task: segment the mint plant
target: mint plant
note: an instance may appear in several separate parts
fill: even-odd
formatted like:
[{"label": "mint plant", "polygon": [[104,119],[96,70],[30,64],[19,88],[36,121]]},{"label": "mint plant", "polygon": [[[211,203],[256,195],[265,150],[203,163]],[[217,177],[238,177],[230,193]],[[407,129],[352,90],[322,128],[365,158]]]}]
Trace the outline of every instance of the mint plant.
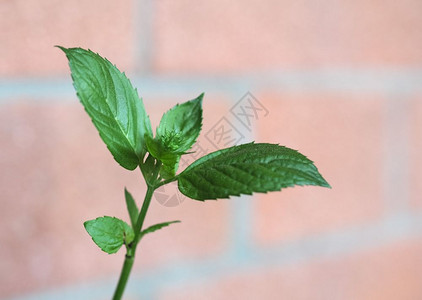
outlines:
[{"label": "mint plant", "polygon": [[84,222],[86,230],[101,250],[110,254],[115,253],[124,245],[127,250],[121,274],[113,298],[114,300],[121,299],[133,265],[137,246],[144,235],[181,221],[162,222],[144,229],[143,225],[154,191],[161,186],[177,180],[179,191],[191,199],[203,201],[259,192],[278,191],[283,188],[308,185],[330,187],[311,160],[297,151],[276,144],[262,143],[250,143],[219,150],[204,156],[191,164],[183,171],[176,175],[181,156],[187,154],[199,136],[202,125],[202,109],[203,93],[194,99],[175,106],[164,113],[154,136],[149,119],[142,100],[128,78],[106,59],[91,51],[78,48],[66,48],[57,46],[64,52],[68,59],[74,86],[78,97],[113,157],[124,169],[133,170],[139,167],[147,186],[146,194],[140,210],[131,194],[125,188],[125,199],[131,225],[115,217],[105,216]]}]

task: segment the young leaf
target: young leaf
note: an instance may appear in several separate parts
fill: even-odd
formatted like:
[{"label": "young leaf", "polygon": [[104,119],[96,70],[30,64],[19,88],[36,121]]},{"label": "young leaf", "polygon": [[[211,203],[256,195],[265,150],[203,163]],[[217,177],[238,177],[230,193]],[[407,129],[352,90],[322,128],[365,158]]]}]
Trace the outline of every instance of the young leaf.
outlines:
[{"label": "young leaf", "polygon": [[176,223],[180,223],[180,221],[178,220],[175,221],[165,222],[153,225],[142,231],[139,236],[139,240],[144,236],[149,233],[156,231],[162,228],[170,225],[171,224]]},{"label": "young leaf", "polygon": [[165,148],[169,150],[173,153],[183,153],[190,149],[195,142],[201,130],[202,124],[202,102],[204,94],[203,93],[194,99],[181,104],[178,104],[166,112],[162,117],[159,125],[157,129],[157,139],[161,141]]},{"label": "young leaf", "polygon": [[111,254],[117,252],[123,244],[128,244],[132,242],[134,238],[134,233],[132,228],[125,222],[119,219],[114,217],[104,216],[96,219],[87,221],[84,223],[84,227],[92,238],[95,243],[105,252]]},{"label": "young leaf", "polygon": [[126,204],[130,218],[131,222],[132,228],[135,228],[135,224],[136,224],[139,212],[139,210],[134,199],[125,187],[125,196]]},{"label": "young leaf", "polygon": [[66,48],[58,46],[64,52],[68,59],[74,86],[78,96],[86,111],[91,118],[101,137],[117,162],[126,169],[133,170],[139,165],[145,155],[146,149],[144,139],[144,135],[152,136],[151,126],[142,101],[126,76],[107,60],[92,51],[79,48]]},{"label": "young leaf", "polygon": [[213,152],[199,159],[186,168],[178,177],[178,187],[183,194],[193,199],[200,200],[223,198],[256,192],[278,191],[283,188],[299,185],[312,185],[326,187],[331,187],[320,174],[312,161],[295,150],[274,144],[260,144],[250,143]]},{"label": "young leaf", "polygon": [[161,161],[162,165],[160,172],[161,176],[166,179],[174,176],[177,170],[179,160],[182,153],[173,153],[164,146],[159,140],[155,139],[145,136],[146,145],[148,150],[152,156]]},{"label": "young leaf", "polygon": [[175,176],[180,158],[186,151],[190,149],[195,142],[201,130],[202,122],[202,105],[203,93],[197,98],[175,106],[164,114],[157,129],[156,138],[145,137],[148,151],[157,159],[161,161],[163,165],[160,175],[166,179]]}]

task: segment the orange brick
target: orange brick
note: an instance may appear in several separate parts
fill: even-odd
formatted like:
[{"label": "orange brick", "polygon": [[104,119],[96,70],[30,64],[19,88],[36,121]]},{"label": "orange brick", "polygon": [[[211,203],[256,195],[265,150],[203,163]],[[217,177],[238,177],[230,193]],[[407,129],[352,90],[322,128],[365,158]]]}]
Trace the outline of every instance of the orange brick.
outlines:
[{"label": "orange brick", "polygon": [[55,0],[38,1],[34,0],[17,0],[13,1],[0,1],[0,22],[2,47],[0,49],[0,76],[45,75],[69,72],[64,54],[52,46],[59,45],[67,47],[80,47],[89,48],[108,58],[124,70],[132,68],[134,63],[133,42],[134,38],[133,19],[133,2],[127,0],[118,2],[107,0],[84,1],[80,0],[70,2]]},{"label": "orange brick", "polygon": [[295,239],[363,222],[369,222],[379,217],[383,212],[382,194],[381,190],[383,131],[382,125],[383,117],[383,106],[380,97],[372,95],[355,97],[338,94],[290,94],[268,95],[256,95],[271,112],[268,116],[257,122],[258,134],[257,140],[276,143],[298,150],[313,160],[324,177],[331,185],[332,189],[316,187],[298,187],[286,189],[279,192],[259,195],[254,202],[255,220],[255,238],[262,243],[270,243],[284,240]]},{"label": "orange brick", "polygon": [[[139,170],[131,172],[123,169],[115,162],[80,104],[75,102],[44,102],[19,101],[2,104],[0,108],[0,141],[2,148],[0,155],[0,191],[2,202],[0,213],[0,238],[3,244],[0,248],[0,273],[2,280],[0,287],[0,297],[37,290],[61,284],[85,281],[96,277],[113,276],[117,279],[124,257],[124,248],[116,255],[109,255],[100,251],[83,228],[84,221],[105,215],[116,216],[128,221],[123,192],[125,185],[132,193],[140,206],[145,192],[145,187]],[[141,272],[169,262],[190,258],[202,258],[220,253],[226,244],[225,236],[228,208],[228,201],[211,201],[204,203],[188,199],[176,208],[164,207],[154,200],[146,219],[146,225],[177,219],[183,221],[144,238],[134,267]],[[149,99],[146,104],[148,111],[151,115],[161,115],[164,110],[173,106],[177,102]],[[213,111],[218,115],[228,109],[221,100],[215,99],[205,105],[209,112]],[[215,119],[209,118],[210,123]]]},{"label": "orange brick", "polygon": [[273,266],[268,269],[246,269],[241,272],[232,272],[228,275],[219,276],[218,279],[207,281],[197,284],[190,282],[183,286],[163,291],[159,299],[196,299],[200,300],[211,299],[293,299],[297,300],[354,299],[371,300],[420,299],[422,295],[422,289],[420,285],[420,279],[422,275],[422,261],[421,257],[422,245],[419,240],[400,242],[381,248],[358,252],[348,255],[335,258],[287,266],[278,268]]},{"label": "orange brick", "polygon": [[273,70],[279,68],[309,68],[325,66],[357,67],[371,65],[375,66],[420,65],[422,61],[422,53],[418,50],[422,45],[422,36],[419,30],[422,26],[422,19],[418,13],[422,8],[421,2],[417,0],[395,1],[329,1],[319,2],[299,1],[260,1],[256,0],[242,1],[211,1],[198,4],[188,0],[180,1],[167,0],[156,3],[155,34],[155,68],[161,72],[238,72],[258,69],[265,70]]}]

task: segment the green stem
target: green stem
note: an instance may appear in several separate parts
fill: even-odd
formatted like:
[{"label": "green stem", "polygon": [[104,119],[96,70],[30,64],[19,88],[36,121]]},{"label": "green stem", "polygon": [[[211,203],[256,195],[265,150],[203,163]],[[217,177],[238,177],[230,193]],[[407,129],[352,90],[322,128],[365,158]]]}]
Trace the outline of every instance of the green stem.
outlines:
[{"label": "green stem", "polygon": [[144,220],[152,198],[153,192],[154,194],[155,187],[153,186],[148,185],[147,192],[140,212],[136,223],[134,231],[135,231],[135,235],[134,242],[132,246],[135,250],[136,249],[138,238],[142,229]]},{"label": "green stem", "polygon": [[126,254],[122,270],[121,271],[120,278],[113,297],[113,300],[120,300],[122,296],[132,268],[134,261],[134,252],[133,255]]},{"label": "green stem", "polygon": [[138,243],[139,237],[145,218],[147,212],[155,189],[155,187],[148,184],[147,192],[140,212],[134,229],[135,231],[135,238],[131,244],[127,245],[127,252],[123,266],[120,276],[119,281],[114,294],[113,300],[120,300],[122,296],[124,291],[134,262],[136,249]]}]

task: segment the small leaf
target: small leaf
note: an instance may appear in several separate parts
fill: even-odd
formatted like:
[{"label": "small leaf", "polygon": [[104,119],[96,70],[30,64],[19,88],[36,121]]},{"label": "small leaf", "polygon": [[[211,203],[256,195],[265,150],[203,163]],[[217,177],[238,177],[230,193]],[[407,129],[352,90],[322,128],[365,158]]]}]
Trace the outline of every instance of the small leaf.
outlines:
[{"label": "small leaf", "polygon": [[157,129],[157,137],[163,144],[166,148],[174,153],[183,153],[190,149],[195,142],[201,130],[202,122],[202,102],[204,94],[202,93],[201,95],[194,99],[181,104],[178,104],[165,113],[162,117],[159,125]]},{"label": "small leaf", "polygon": [[126,169],[133,170],[141,163],[146,151],[144,135],[152,136],[150,120],[145,111],[144,105],[127,77],[108,61],[92,51],[79,48],[65,48],[58,46],[66,55],[69,61],[74,87],[80,100],[103,140],[117,162]]},{"label": "small leaf", "polygon": [[183,194],[193,199],[202,200],[224,198],[257,192],[277,191],[283,188],[294,186],[312,185],[326,187],[331,187],[320,174],[312,161],[295,150],[274,144],[264,143],[260,144],[250,143],[220,150],[209,154],[199,159],[186,168],[178,177],[178,187]]},{"label": "small leaf", "polygon": [[170,163],[163,164],[163,166],[160,171],[161,176],[165,179],[175,178],[174,177],[178,169],[180,158],[180,156],[176,156],[173,161]]},{"label": "small leaf", "polygon": [[96,244],[105,252],[111,254],[117,252],[123,244],[127,245],[133,241],[134,237],[134,233],[131,227],[125,222],[119,219],[114,217],[104,216],[105,217],[100,217],[94,220],[85,221],[84,226],[85,228]]},{"label": "small leaf", "polygon": [[171,224],[176,223],[180,223],[180,221],[178,220],[175,221],[165,222],[153,225],[142,231],[139,236],[139,240],[144,236],[149,233],[156,231],[162,228],[170,225]]},{"label": "small leaf", "polygon": [[130,218],[131,222],[132,228],[135,228],[139,212],[139,210],[134,199],[125,187],[125,196],[126,204]]},{"label": "small leaf", "polygon": [[145,136],[148,151],[157,159],[161,161],[163,165],[160,173],[164,179],[174,177],[176,172],[181,155],[185,154],[192,146],[195,142],[201,130],[202,122],[202,105],[203,93],[195,99],[175,106],[164,114],[157,129],[156,136],[154,139]]}]

